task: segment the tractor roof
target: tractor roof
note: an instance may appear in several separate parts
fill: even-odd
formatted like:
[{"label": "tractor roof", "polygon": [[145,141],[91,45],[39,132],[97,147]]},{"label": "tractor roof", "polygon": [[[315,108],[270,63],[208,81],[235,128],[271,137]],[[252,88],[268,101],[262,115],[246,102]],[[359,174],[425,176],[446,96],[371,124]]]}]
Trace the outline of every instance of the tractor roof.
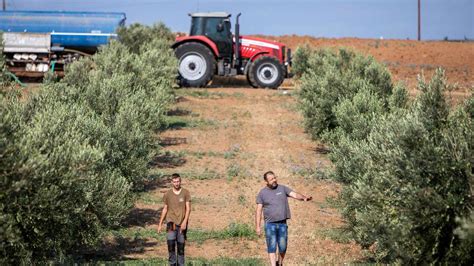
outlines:
[{"label": "tractor roof", "polygon": [[232,15],[231,14],[224,12],[211,12],[207,13],[190,13],[189,15],[192,17],[215,17],[224,18],[228,18]]}]

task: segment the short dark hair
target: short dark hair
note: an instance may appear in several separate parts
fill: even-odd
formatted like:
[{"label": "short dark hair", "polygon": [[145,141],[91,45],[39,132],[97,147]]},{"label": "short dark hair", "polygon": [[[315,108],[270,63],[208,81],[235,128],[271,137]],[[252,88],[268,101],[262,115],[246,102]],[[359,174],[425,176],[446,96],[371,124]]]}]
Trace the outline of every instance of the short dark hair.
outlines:
[{"label": "short dark hair", "polygon": [[173,173],[171,176],[172,179],[181,178],[179,174],[177,173]]},{"label": "short dark hair", "polygon": [[275,175],[273,171],[267,171],[263,176],[263,178],[266,182],[267,180],[267,176],[269,175],[273,175],[274,176]]}]

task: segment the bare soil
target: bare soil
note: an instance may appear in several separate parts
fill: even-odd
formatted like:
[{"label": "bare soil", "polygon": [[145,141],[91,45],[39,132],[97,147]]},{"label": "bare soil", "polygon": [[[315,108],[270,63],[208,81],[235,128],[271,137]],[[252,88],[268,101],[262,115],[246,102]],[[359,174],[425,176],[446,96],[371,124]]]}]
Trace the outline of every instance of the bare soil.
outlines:
[{"label": "bare soil", "polygon": [[271,36],[265,38],[276,40],[286,44],[294,50],[298,46],[305,44],[315,47],[322,48],[330,48],[347,47],[367,55],[371,55],[380,62],[384,63],[389,69],[395,81],[401,81],[406,83],[412,89],[416,87],[418,75],[423,73],[426,77],[431,77],[435,70],[440,67],[445,69],[449,83],[456,85],[455,91],[465,92],[472,91],[474,84],[474,42],[425,41],[405,40],[391,40],[369,39],[345,38],[336,39],[316,38],[305,36],[290,36],[271,37]]},{"label": "bare soil", "polygon": [[[361,248],[354,244],[341,244],[327,238],[320,231],[342,226],[343,222],[337,211],[327,206],[326,198],[336,196],[340,187],[335,183],[318,179],[316,175],[308,176],[316,168],[323,170],[328,167],[328,161],[325,154],[317,152],[319,145],[311,140],[302,128],[302,117],[296,110],[296,103],[291,90],[259,90],[247,88],[212,88],[205,90],[199,89],[188,90],[176,106],[179,110],[187,110],[185,117],[204,122],[194,128],[184,128],[167,131],[160,135],[162,140],[177,139],[181,140],[178,144],[166,146],[165,150],[170,151],[174,154],[185,154],[185,163],[178,163],[156,171],[183,173],[183,186],[191,191],[193,199],[190,227],[208,230],[223,230],[233,223],[254,224],[255,201],[258,191],[265,185],[262,176],[265,171],[272,170],[278,175],[280,183],[289,186],[297,191],[314,197],[312,202],[300,202],[292,200],[290,204],[293,217],[289,223],[289,248],[287,262],[291,264],[329,262],[334,263],[352,262],[362,259]],[[202,243],[188,242],[187,255],[191,257],[217,258],[222,257],[240,258],[255,257],[266,259],[265,241],[263,237],[256,240],[208,240]],[[143,252],[126,255],[132,258],[146,258],[166,255],[165,241],[158,243],[153,239],[149,240],[156,243]],[[158,202],[168,188],[158,188],[149,192]],[[199,180],[193,177],[211,171],[217,173],[211,180]],[[140,203],[135,208],[160,210],[161,204],[145,205]],[[206,92],[206,96],[200,97],[189,96],[193,91]],[[148,228],[156,228],[156,221],[144,226]]]},{"label": "bare soil", "polygon": [[[354,243],[339,243],[324,235],[326,231],[343,226],[344,222],[337,210],[330,207],[325,199],[338,195],[340,188],[338,184],[321,178],[323,174],[315,173],[315,169],[323,171],[331,166],[320,143],[312,141],[302,128],[303,117],[298,113],[296,100],[292,96],[296,89],[292,81],[287,79],[279,90],[253,89],[246,84],[245,78],[233,79],[217,79],[206,89],[192,89],[178,92],[182,95],[173,110],[180,118],[197,121],[195,126],[170,129],[160,135],[165,151],[182,155],[178,160],[160,164],[158,159],[151,172],[181,173],[183,177],[183,186],[191,191],[193,200],[189,227],[193,229],[218,230],[226,228],[233,222],[254,225],[255,199],[258,192],[265,185],[261,177],[265,171],[272,170],[279,176],[279,183],[284,184],[303,194],[313,196],[313,202],[299,202],[290,199],[292,218],[289,222],[289,241],[286,262],[290,265],[313,264],[338,264],[363,261],[364,257],[361,247]],[[474,66],[474,43],[434,42],[422,42],[402,40],[332,39],[319,39],[297,36],[266,37],[286,43],[292,48],[305,43],[318,47],[349,47],[373,56],[386,64],[392,73],[395,81],[405,81],[414,95],[417,76],[422,72],[429,78],[437,67],[445,68],[449,82],[458,84],[452,94],[459,101],[472,93]],[[187,256],[211,259],[221,257],[241,258],[256,257],[266,260],[265,241],[262,236],[256,240],[207,240],[202,243],[188,242]],[[161,207],[160,200],[170,184],[161,184],[151,188],[148,193],[155,203],[136,202],[135,210],[136,216],[135,227],[156,228],[159,220],[147,216],[158,217]],[[137,252],[132,248],[122,257],[133,259],[140,259],[167,256],[165,240],[149,239],[139,245],[146,247]],[[198,180],[200,176],[208,176],[208,180]]]}]

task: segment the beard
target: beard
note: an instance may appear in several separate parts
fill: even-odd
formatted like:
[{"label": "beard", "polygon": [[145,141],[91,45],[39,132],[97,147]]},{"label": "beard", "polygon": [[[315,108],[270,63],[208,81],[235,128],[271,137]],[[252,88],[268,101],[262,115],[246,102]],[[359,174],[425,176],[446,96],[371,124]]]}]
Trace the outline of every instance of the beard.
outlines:
[{"label": "beard", "polygon": [[272,189],[273,189],[277,188],[278,184],[275,182],[271,184],[267,184],[268,187]]}]

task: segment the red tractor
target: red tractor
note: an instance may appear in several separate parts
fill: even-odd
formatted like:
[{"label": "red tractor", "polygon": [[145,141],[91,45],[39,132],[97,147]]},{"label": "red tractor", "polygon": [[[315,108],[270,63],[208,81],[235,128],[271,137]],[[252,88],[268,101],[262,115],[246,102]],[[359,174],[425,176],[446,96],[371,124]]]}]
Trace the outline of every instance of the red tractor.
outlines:
[{"label": "red tractor", "polygon": [[214,12],[212,13],[197,13],[189,14],[192,18],[191,28],[189,36],[177,37],[176,41],[172,46],[179,61],[179,84],[184,87],[204,87],[211,81],[214,75],[225,76],[246,75],[250,85],[257,88],[278,88],[288,75],[288,67],[291,63],[291,50],[286,48],[284,44],[263,39],[239,35],[239,21],[240,13],[236,16],[235,35],[231,32],[230,14],[222,12]]}]

